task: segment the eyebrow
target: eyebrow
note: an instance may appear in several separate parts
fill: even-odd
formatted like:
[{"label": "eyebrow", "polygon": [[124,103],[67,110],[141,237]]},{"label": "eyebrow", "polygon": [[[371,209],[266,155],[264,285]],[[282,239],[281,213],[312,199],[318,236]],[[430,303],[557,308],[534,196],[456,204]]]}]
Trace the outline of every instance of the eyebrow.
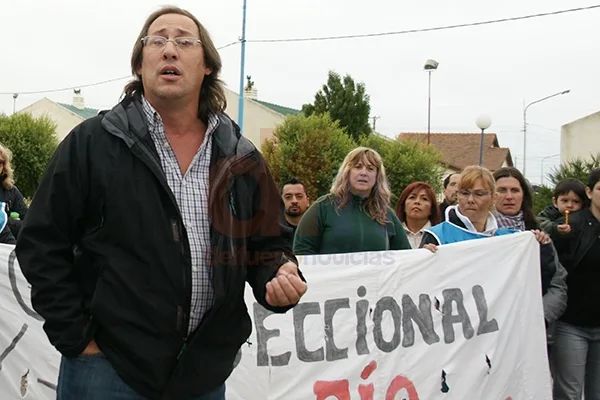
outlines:
[{"label": "eyebrow", "polygon": [[[195,37],[195,34],[189,31],[179,28],[175,28],[179,36],[182,35],[188,35],[194,37]],[[153,33],[154,35],[158,34],[162,34],[162,35],[166,34],[167,28],[163,28]],[[147,33],[150,34],[150,33],[151,32]]]}]

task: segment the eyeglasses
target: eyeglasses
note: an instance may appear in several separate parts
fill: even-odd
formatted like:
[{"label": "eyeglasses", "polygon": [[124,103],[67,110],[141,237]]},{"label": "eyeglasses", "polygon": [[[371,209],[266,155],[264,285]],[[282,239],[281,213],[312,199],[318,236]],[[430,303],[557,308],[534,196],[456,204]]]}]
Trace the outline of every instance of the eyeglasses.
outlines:
[{"label": "eyeglasses", "polygon": [[189,50],[197,47],[203,43],[200,40],[192,37],[178,37],[173,39],[169,39],[165,37],[161,36],[146,36],[141,39],[143,45],[152,49],[156,49],[156,50],[164,48],[168,42],[173,42],[177,48],[184,50]]},{"label": "eyeglasses", "polygon": [[459,190],[458,193],[458,197],[460,197],[466,199],[468,199],[472,194],[475,199],[480,200],[489,195],[491,195],[491,191],[485,191],[479,190],[473,191],[463,190]]}]

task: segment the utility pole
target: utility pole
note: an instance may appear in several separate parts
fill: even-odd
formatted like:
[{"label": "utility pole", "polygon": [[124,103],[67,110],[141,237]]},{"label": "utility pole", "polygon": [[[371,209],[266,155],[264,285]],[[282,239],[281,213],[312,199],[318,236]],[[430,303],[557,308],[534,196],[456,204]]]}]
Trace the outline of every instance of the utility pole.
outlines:
[{"label": "utility pole", "polygon": [[382,118],[379,116],[373,116],[372,119],[373,120],[372,125],[372,129],[374,133],[376,130],[376,120]]},{"label": "utility pole", "polygon": [[238,123],[240,130],[243,136],[244,110],[244,87],[245,61],[246,39],[246,19],[247,1],[243,0],[242,32],[242,36],[240,37],[241,47],[240,77],[239,84],[239,91],[238,114]]}]

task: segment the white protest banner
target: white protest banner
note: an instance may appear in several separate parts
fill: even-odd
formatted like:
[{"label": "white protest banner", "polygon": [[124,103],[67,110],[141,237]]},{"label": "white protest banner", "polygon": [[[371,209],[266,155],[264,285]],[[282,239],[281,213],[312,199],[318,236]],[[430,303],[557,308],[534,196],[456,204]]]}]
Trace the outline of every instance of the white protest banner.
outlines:
[{"label": "white protest banner", "polygon": [[521,233],[502,237],[464,242],[441,247],[435,255],[425,250],[302,257],[300,265],[310,287],[301,304],[283,316],[272,314],[257,305],[248,291],[246,301],[255,326],[249,342],[243,346],[239,363],[227,383],[227,398],[245,400],[286,399],[345,400],[394,400],[476,399],[487,400],[551,399],[551,385],[547,359],[545,327],[543,316],[538,244],[531,233]]},{"label": "white protest banner", "polygon": [[0,244],[0,398],[4,400],[31,399],[55,399],[57,394],[55,390],[60,360],[60,355],[49,342],[45,333],[42,328],[43,320],[31,307],[30,296],[30,286],[23,276],[15,256],[14,246]]},{"label": "white protest banner", "polygon": [[[323,400],[464,399],[507,400],[551,398],[540,287],[538,244],[529,232],[441,247],[435,255],[425,250],[302,257],[301,265],[310,289],[297,308],[283,315],[271,314],[255,303],[251,290],[247,290],[247,304],[254,326],[252,335],[240,351],[235,369],[227,382],[227,399],[308,399]],[[31,308],[28,285],[22,275],[11,246],[0,245],[0,390],[3,399],[54,399],[60,356],[48,342],[40,318]]]}]

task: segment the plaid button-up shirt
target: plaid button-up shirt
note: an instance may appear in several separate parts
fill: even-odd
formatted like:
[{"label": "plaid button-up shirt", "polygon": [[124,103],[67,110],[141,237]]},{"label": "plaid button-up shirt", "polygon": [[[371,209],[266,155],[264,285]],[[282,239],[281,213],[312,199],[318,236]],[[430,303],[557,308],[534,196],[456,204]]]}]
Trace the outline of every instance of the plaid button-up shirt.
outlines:
[{"label": "plaid button-up shirt", "polygon": [[143,109],[151,137],[158,152],[159,158],[169,186],[172,191],[180,209],[190,245],[192,268],[192,291],[188,334],[192,333],[198,326],[203,315],[214,303],[214,289],[212,285],[212,272],[209,265],[210,239],[210,223],[208,214],[209,174],[213,135],[219,123],[218,116],[210,115],[204,140],[193,159],[185,174],[182,174],[177,158],[166,136],[162,119],[146,98],[142,97]]}]

